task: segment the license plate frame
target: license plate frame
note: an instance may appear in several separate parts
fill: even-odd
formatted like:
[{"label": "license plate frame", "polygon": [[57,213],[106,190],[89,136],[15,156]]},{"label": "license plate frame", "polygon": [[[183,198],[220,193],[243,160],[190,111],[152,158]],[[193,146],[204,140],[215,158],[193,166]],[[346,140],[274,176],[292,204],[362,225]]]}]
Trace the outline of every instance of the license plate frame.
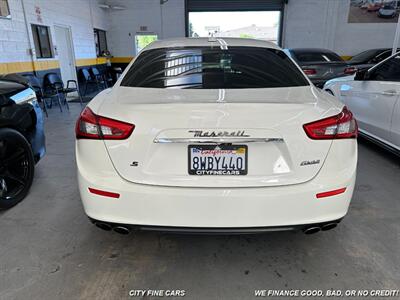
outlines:
[{"label": "license plate frame", "polygon": [[[192,144],[188,146],[188,174],[198,176],[243,176],[248,174],[248,145],[224,144]],[[217,164],[217,168],[209,169],[196,169],[192,168],[192,149],[213,151],[211,150],[234,151],[244,151],[244,155],[238,155],[236,155],[236,158],[242,158],[242,163],[244,162],[244,167],[242,168],[229,168],[232,164],[232,160],[226,161],[226,156],[223,154],[218,156],[221,160],[221,166],[223,166],[225,161],[228,166],[228,168],[219,168],[220,163],[215,161],[215,155],[213,156],[211,151],[209,155],[202,156],[208,159],[207,157],[214,157],[212,162]],[[239,163],[237,159],[233,163],[237,167]],[[229,155],[229,152],[224,154]],[[243,162],[243,156],[245,157]]]}]

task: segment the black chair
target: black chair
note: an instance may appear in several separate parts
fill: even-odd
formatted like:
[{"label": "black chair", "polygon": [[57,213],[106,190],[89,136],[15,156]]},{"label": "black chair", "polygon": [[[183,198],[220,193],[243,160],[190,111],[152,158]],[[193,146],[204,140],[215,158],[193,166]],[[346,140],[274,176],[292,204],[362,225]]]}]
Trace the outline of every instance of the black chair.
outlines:
[{"label": "black chair", "polygon": [[40,83],[40,81],[35,75],[29,74],[24,74],[23,76],[27,79],[32,89],[35,91],[37,99],[40,105],[41,103],[42,105],[42,109],[45,113],[48,118],[47,106],[46,101],[45,99],[51,97],[51,95],[46,95],[44,92]]},{"label": "black chair", "polygon": [[[77,92],[80,100],[81,105],[83,105],[83,101],[76,80],[68,80],[67,83],[67,87],[65,88],[62,80],[58,74],[56,73],[47,73],[44,78],[44,91],[47,92],[51,93],[55,93],[57,94],[60,111],[62,111],[60,94],[61,95],[63,95],[64,99],[64,103],[67,107],[68,111],[69,109],[69,104],[68,106],[67,95],[70,93]],[[70,88],[70,86],[73,82],[74,86]]]},{"label": "black chair", "polygon": [[113,71],[115,75],[115,82],[119,79],[123,72],[121,67],[115,67],[114,66]]},{"label": "black chair", "polygon": [[109,68],[105,68],[107,69],[103,69],[101,72],[105,81],[106,81],[107,88],[109,88],[113,86],[114,82],[113,76],[112,75],[110,71],[109,72]]},{"label": "black chair", "polygon": [[83,95],[86,96],[88,87],[91,84],[97,85],[96,86],[98,90],[100,90],[100,86],[98,80],[90,74],[89,70],[85,68],[80,70],[80,73],[83,80],[84,86],[85,86],[84,89]]},{"label": "black chair", "polygon": [[91,67],[89,71],[92,77],[93,78],[106,89],[108,86],[107,81],[105,76],[106,75],[102,73],[95,67]]}]

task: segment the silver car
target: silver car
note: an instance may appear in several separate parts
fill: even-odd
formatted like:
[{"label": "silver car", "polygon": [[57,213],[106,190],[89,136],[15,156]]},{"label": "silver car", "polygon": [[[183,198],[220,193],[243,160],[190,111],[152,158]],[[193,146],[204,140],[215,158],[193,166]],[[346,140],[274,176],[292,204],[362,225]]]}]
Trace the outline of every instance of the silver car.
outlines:
[{"label": "silver car", "polygon": [[396,17],[397,13],[397,11],[394,5],[388,4],[379,9],[377,13],[379,17],[384,18],[392,18]]},{"label": "silver car", "polygon": [[293,49],[286,49],[286,52],[299,64],[303,71],[317,87],[322,88],[326,81],[335,78],[354,74],[356,72],[356,68],[348,65],[339,55],[327,49],[307,48],[297,48]]},{"label": "silver car", "polygon": [[355,76],[351,76],[335,79],[330,81],[325,84],[324,89],[335,96],[349,108],[354,114],[358,122],[360,131],[362,135],[397,154],[400,154],[400,51],[370,69],[358,71]]}]

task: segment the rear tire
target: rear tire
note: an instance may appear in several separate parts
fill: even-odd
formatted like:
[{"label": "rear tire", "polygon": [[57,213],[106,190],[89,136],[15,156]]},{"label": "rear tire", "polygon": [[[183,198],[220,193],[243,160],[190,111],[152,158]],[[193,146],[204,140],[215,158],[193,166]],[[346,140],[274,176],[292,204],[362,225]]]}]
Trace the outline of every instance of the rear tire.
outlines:
[{"label": "rear tire", "polygon": [[23,200],[28,193],[33,181],[35,163],[33,153],[30,144],[22,134],[15,130],[7,128],[0,129],[0,209],[6,209],[11,207]]}]

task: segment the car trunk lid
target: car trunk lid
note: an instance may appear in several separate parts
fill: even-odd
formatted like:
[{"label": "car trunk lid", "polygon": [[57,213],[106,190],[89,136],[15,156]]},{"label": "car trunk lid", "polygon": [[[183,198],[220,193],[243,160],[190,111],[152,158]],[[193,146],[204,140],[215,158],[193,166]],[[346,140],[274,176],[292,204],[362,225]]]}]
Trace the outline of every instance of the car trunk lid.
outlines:
[{"label": "car trunk lid", "polygon": [[[201,90],[189,89],[183,90],[140,88],[119,88],[112,93],[112,101],[105,101],[98,114],[108,117],[135,124],[135,130],[127,140],[116,141],[110,140],[104,141],[115,168],[122,178],[130,182],[155,185],[190,187],[261,187],[297,184],[310,180],[318,173],[328,153],[331,144],[330,140],[312,140],[307,137],[302,127],[303,124],[338,113],[339,109],[324,101],[316,101],[315,89],[308,87],[261,89],[211,90]],[[206,176],[190,175],[189,169],[190,163],[189,158],[190,146],[212,145],[211,150],[222,145],[242,146],[246,148],[247,156],[247,175],[214,175]]]},{"label": "car trunk lid", "polygon": [[346,63],[342,62],[319,62],[317,63],[302,63],[301,67],[305,72],[310,79],[314,79],[327,80],[338,77],[343,76],[349,75],[345,73],[346,68],[348,67]]}]

